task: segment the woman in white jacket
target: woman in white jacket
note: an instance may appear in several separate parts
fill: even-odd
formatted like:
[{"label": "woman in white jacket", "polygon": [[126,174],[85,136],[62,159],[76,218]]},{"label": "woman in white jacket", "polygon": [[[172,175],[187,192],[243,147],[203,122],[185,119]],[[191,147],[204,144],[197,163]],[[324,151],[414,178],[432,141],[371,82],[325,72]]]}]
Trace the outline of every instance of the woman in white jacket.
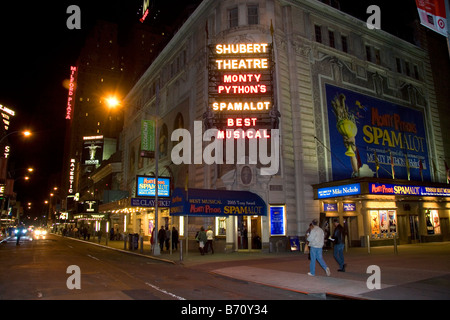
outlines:
[{"label": "woman in white jacket", "polygon": [[326,264],[323,258],[322,254],[322,250],[324,243],[324,233],[322,229],[318,225],[318,221],[315,219],[312,221],[313,227],[307,239],[309,243],[311,260],[310,261],[310,272],[308,272],[308,275],[315,276],[315,267],[316,259],[320,265],[325,271],[328,277],[330,274],[330,270]]}]

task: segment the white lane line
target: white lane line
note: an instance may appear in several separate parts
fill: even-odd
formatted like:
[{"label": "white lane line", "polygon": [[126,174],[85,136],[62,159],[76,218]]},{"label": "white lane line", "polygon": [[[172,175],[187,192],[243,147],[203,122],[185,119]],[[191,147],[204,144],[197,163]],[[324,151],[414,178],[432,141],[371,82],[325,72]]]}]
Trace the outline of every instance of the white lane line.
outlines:
[{"label": "white lane line", "polygon": [[179,300],[186,300],[185,298],[181,297],[167,291],[156,286],[146,282],[145,284],[151,287],[156,290],[168,295],[175,298]]},{"label": "white lane line", "polygon": [[97,258],[88,254],[86,255],[89,256],[89,257],[98,261],[99,261],[101,260]]}]

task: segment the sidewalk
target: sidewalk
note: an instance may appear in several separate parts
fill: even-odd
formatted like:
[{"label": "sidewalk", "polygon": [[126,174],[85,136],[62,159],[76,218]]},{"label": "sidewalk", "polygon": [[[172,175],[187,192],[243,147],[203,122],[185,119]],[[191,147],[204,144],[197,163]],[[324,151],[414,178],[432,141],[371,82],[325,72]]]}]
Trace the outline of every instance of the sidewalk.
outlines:
[{"label": "sidewalk", "polygon": [[[338,266],[333,257],[333,251],[324,251],[324,258],[331,271],[331,276],[327,277],[323,269],[316,263],[316,277],[308,276],[309,266],[308,256],[298,252],[274,253],[248,252],[218,253],[201,256],[198,252],[192,251],[183,254],[183,260],[180,262],[180,254],[177,250],[171,253],[164,251],[158,256],[152,256],[148,242],[144,246],[143,250],[124,250],[124,241],[108,241],[108,248],[132,254],[137,254],[168,263],[182,265],[188,268],[194,267],[199,270],[219,275],[316,296],[320,298],[330,297],[348,299],[431,300],[450,300],[450,242],[429,243],[405,245],[399,245],[397,255],[392,246],[384,247],[372,247],[370,255],[365,248],[350,248],[345,252],[346,272],[337,272]],[[375,283],[376,274],[368,266],[379,266],[379,278],[381,285],[381,289],[370,289]],[[97,239],[92,239],[88,242],[98,244]],[[100,245],[105,246],[105,241],[103,237]]]}]

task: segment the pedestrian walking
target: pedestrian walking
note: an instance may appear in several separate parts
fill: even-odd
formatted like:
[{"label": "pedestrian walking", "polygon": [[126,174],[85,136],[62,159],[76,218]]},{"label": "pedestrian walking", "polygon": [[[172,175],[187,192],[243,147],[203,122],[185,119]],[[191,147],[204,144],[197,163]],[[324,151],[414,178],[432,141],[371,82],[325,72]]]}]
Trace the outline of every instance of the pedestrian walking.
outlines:
[{"label": "pedestrian walking", "polygon": [[165,232],[165,242],[166,250],[169,251],[170,245],[171,232],[168,226],[167,225]]},{"label": "pedestrian walking", "polygon": [[204,229],[203,226],[202,226],[199,231],[197,236],[196,239],[198,242],[199,246],[199,250],[202,256],[203,254],[204,256],[204,250],[205,244],[207,240],[206,234]]},{"label": "pedestrian walking", "polygon": [[345,272],[344,253],[345,238],[344,229],[340,224],[338,219],[334,217],[333,222],[335,227],[333,235],[330,239],[334,244],[334,257],[337,262],[338,263],[340,268],[336,271],[343,272]]},{"label": "pedestrian walking", "polygon": [[311,260],[311,258],[309,246],[309,241],[307,241],[307,237],[308,238],[313,227],[312,223],[310,223],[309,227],[306,232],[305,235],[306,242],[305,245],[304,253],[308,253],[308,260]]},{"label": "pedestrian walking", "polygon": [[172,232],[172,250],[178,250],[179,233],[178,232],[174,226],[173,225]]},{"label": "pedestrian walking", "polygon": [[310,253],[311,257],[310,266],[310,272],[308,272],[308,275],[315,276],[315,269],[316,259],[319,264],[325,271],[328,277],[330,274],[330,270],[323,259],[322,252],[324,244],[324,231],[318,226],[318,222],[315,218],[312,222],[313,226],[311,230],[310,234],[307,239],[309,241]]},{"label": "pedestrian walking", "polygon": [[206,236],[207,240],[205,248],[205,253],[208,253],[209,249],[211,249],[211,253],[214,254],[213,242],[214,238],[214,234],[211,226],[209,226],[207,231],[206,232]]},{"label": "pedestrian walking", "polygon": [[164,226],[161,226],[161,228],[158,233],[158,241],[160,246],[160,250],[162,253],[164,245],[165,241],[165,231]]}]

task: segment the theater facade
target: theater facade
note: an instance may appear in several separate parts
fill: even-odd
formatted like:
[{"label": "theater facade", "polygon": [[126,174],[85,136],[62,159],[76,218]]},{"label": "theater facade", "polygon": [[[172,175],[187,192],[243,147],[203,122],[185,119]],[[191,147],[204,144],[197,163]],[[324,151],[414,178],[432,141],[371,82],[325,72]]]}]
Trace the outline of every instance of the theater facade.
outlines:
[{"label": "theater facade", "polygon": [[[331,228],[330,219],[337,216],[349,231],[349,245],[365,245],[367,239],[375,244],[389,244],[395,234],[402,242],[445,240],[448,236],[449,198],[441,130],[427,51],[380,30],[370,30],[365,23],[321,2],[313,0],[226,0],[222,1],[204,0],[124,99],[125,125],[121,136],[122,166],[121,188],[130,194],[129,205],[135,209],[124,213],[124,230],[149,236],[155,225],[176,228],[189,249],[196,249],[195,234],[201,227],[213,229],[216,236],[216,248],[220,251],[255,250],[272,251],[289,249],[289,236],[304,236],[311,220],[320,217],[323,228]],[[138,195],[140,178],[155,178],[156,174],[170,184],[162,196],[172,204],[163,207],[145,206],[154,195],[150,194]],[[153,121],[156,128],[154,137],[143,131],[144,121]],[[148,149],[147,141],[154,141],[154,150]]]}]

